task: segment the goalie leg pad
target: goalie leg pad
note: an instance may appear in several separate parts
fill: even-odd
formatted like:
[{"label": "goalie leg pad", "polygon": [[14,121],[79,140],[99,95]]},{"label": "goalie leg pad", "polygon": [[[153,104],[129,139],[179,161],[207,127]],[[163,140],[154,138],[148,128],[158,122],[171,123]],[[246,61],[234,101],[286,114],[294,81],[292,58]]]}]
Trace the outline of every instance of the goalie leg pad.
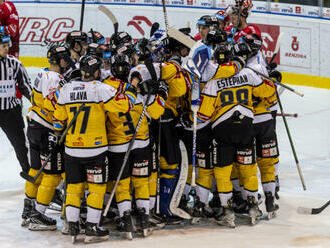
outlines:
[{"label": "goalie leg pad", "polygon": [[[37,196],[38,188],[42,180],[43,174],[45,173],[41,173],[40,175],[34,183],[32,183],[28,181],[26,181],[25,186],[25,193],[27,197],[31,199],[35,199]],[[37,174],[38,170],[31,168],[30,169],[28,173],[28,174],[33,177]]]},{"label": "goalie leg pad", "polygon": [[40,204],[47,206],[48,206],[52,199],[54,195],[56,187],[58,186],[61,180],[61,175],[59,174],[44,174],[40,185],[38,189],[37,198],[37,203]]},{"label": "goalie leg pad", "polygon": [[230,178],[233,165],[231,164],[226,166],[220,167],[215,167],[214,170],[214,175],[216,180],[217,188],[222,206],[224,207],[228,207],[228,203],[232,196],[233,187]]}]

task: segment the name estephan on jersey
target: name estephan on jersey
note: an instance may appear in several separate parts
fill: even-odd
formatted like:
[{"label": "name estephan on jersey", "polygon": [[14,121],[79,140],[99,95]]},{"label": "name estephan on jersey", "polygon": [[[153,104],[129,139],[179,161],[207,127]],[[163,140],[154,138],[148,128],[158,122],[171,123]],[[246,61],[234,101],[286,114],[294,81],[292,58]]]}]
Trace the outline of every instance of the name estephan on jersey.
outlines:
[{"label": "name estephan on jersey", "polygon": [[228,88],[232,88],[230,87],[235,86],[247,84],[249,83],[248,76],[246,74],[235,76],[231,78],[225,78],[218,80],[217,79],[217,84],[219,88],[219,89]]}]

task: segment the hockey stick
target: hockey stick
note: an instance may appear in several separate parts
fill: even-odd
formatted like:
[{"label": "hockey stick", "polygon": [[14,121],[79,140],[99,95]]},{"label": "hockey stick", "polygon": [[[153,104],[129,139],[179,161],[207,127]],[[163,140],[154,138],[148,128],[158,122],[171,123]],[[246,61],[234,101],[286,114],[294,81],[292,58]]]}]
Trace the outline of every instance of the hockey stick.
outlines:
[{"label": "hockey stick", "polygon": [[148,92],[146,103],[145,103],[141,114],[136,127],[135,130],[134,134],[130,142],[124,157],[122,165],[116,180],[115,184],[108,200],[106,204],[106,206],[103,213],[103,216],[106,217],[113,199],[120,180],[123,172],[125,168],[130,154],[132,149],[135,142],[136,137],[140,126],[142,122],[145,115],[148,104],[150,97],[151,94]]},{"label": "hockey stick", "polygon": [[325,208],[327,208],[330,204],[330,200],[327,202],[322,206],[318,208],[310,208],[298,207],[297,212],[300,214],[311,215],[309,214],[314,215],[321,213]]},{"label": "hockey stick", "polygon": [[306,190],[306,187],[304,178],[302,172],[295,149],[292,139],[290,131],[287,123],[286,118],[284,114],[283,107],[278,93],[276,88],[275,87],[277,96],[280,109],[284,123],[289,140],[294,157],[296,164],[296,165],[298,172],[302,185],[303,189]]},{"label": "hockey stick", "polygon": [[274,52],[274,53],[271,59],[268,63],[269,64],[271,64],[277,55],[279,51],[282,38],[284,34],[285,33],[281,32],[278,37],[276,45]]},{"label": "hockey stick", "polygon": [[112,12],[107,8],[103,5],[99,5],[98,8],[98,9],[108,17],[113,24],[114,28],[114,33],[118,33],[119,24],[116,18]]},{"label": "hockey stick", "polygon": [[192,156],[192,186],[195,186],[196,176],[195,168],[196,166],[196,149],[197,129],[197,113],[199,109],[200,103],[200,86],[199,81],[194,80],[194,75],[190,75],[192,80],[191,99],[191,109],[193,113],[193,137]]},{"label": "hockey stick", "polygon": [[83,27],[84,14],[85,10],[85,0],[82,0],[81,10],[80,23],[80,31],[82,31]]},{"label": "hockey stick", "polygon": [[250,67],[245,67],[251,70],[262,77],[267,79],[271,81],[275,84],[279,85],[285,88],[298,95],[299,96],[303,97],[304,95],[305,94],[301,93],[294,89],[282,83],[277,81],[278,80],[273,79],[258,71]]},{"label": "hockey stick", "polygon": [[167,13],[165,0],[162,0],[162,7],[164,16],[165,26],[166,33],[168,33],[168,27],[169,29],[168,21],[168,17]]},{"label": "hockey stick", "polygon": [[[52,151],[51,150],[49,154],[46,158],[40,169],[38,170],[37,174],[33,177],[25,172],[22,171],[20,174],[21,177],[26,180],[32,183],[34,183],[38,178],[46,166],[48,162],[51,158]],[[72,126],[76,120],[79,114],[83,109],[85,105],[85,103],[83,103],[73,117],[73,118],[69,124],[64,131],[58,143],[58,145],[61,145],[63,143],[67,133]]]},{"label": "hockey stick", "polygon": [[291,114],[285,113],[281,114],[283,113],[277,113],[276,116],[280,116],[291,117],[297,118],[298,116],[298,114],[297,113]]}]

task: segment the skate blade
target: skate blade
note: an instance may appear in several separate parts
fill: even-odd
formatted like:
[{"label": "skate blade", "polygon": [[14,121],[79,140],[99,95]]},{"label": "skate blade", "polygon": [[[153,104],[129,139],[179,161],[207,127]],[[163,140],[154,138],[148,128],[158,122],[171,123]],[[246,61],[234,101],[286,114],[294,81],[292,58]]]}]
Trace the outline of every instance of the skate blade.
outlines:
[{"label": "skate blade", "polygon": [[77,240],[77,236],[71,236],[72,245],[73,244],[75,244]]},{"label": "skate blade", "polygon": [[56,204],[50,203],[50,205],[48,207],[49,211],[50,210],[61,212],[62,211],[62,207]]},{"label": "skate blade", "polygon": [[270,220],[276,217],[277,216],[277,212],[275,211],[271,212],[270,211],[267,215],[267,220]]},{"label": "skate blade", "polygon": [[147,237],[151,235],[153,231],[153,229],[151,228],[147,228],[142,230],[142,235],[143,237]]},{"label": "skate blade", "polygon": [[28,227],[30,223],[30,220],[28,219],[23,219],[21,223],[21,226],[24,227]]},{"label": "skate blade", "polygon": [[122,232],[121,234],[122,238],[130,240],[133,240],[133,233],[131,232]]},{"label": "skate blade", "polygon": [[55,225],[48,226],[32,223],[30,223],[28,229],[32,231],[55,231],[57,228],[57,226]]},{"label": "skate blade", "polygon": [[217,224],[221,226],[225,226],[231,228],[235,228],[236,226],[234,221],[226,222],[228,221],[216,221]]},{"label": "skate blade", "polygon": [[84,243],[95,243],[105,241],[109,239],[109,235],[105,235],[107,236],[86,236],[84,240]]}]

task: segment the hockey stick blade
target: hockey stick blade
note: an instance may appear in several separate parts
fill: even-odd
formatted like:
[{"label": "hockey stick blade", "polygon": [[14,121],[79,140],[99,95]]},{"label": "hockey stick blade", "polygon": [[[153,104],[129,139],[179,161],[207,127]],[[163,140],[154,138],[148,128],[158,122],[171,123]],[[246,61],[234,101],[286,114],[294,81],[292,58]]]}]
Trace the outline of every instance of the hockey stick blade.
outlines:
[{"label": "hockey stick blade", "polygon": [[170,26],[168,29],[168,36],[178,41],[183,44],[189,48],[192,48],[197,42],[193,40],[188,36],[184,34],[178,30]]},{"label": "hockey stick blade", "polygon": [[272,57],[269,63],[272,63],[275,58],[277,55],[279,51],[281,43],[282,38],[284,34],[285,33],[281,32],[278,37],[275,49]]},{"label": "hockey stick blade", "polygon": [[329,201],[324,204],[324,205],[319,208],[310,208],[298,207],[297,212],[300,214],[311,215],[309,214],[315,215],[320,213],[326,208],[330,205],[330,199]]},{"label": "hockey stick blade", "polygon": [[31,176],[26,173],[27,172],[22,171],[21,173],[20,171],[20,176],[24,179],[32,183],[36,182],[35,181],[34,177]]},{"label": "hockey stick blade", "polygon": [[98,8],[98,9],[108,17],[113,24],[114,26],[114,33],[118,33],[119,24],[116,18],[112,12],[107,8],[103,5],[99,5]]}]

